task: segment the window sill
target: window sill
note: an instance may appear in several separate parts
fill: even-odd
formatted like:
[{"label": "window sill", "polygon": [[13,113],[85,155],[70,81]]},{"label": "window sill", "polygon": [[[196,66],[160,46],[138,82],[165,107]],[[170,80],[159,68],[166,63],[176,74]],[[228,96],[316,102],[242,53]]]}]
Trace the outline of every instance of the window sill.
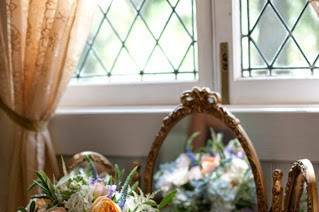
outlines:
[{"label": "window sill", "polygon": [[[95,107],[91,106],[85,107],[59,107],[56,112],[56,115],[77,115],[86,114],[90,115],[99,114],[166,114],[172,112],[176,106],[170,105],[166,105],[150,106],[144,105],[146,106],[117,106]],[[319,105],[225,105],[229,110],[234,113],[319,113]]]}]

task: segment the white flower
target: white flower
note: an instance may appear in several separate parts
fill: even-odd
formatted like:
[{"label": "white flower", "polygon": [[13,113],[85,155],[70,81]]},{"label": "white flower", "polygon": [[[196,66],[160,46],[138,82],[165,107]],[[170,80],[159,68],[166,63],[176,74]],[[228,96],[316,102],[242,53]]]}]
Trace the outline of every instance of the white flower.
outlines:
[{"label": "white flower", "polygon": [[158,212],[158,209],[153,207],[152,204],[148,204],[152,202],[156,205],[156,202],[152,200],[154,197],[154,193],[145,195],[144,194],[140,189],[138,193],[133,191],[132,193],[134,194],[127,196],[125,204],[122,210],[123,212],[140,211],[154,212]]},{"label": "white flower", "polygon": [[177,186],[181,186],[188,182],[188,167],[181,167],[183,168],[179,168],[174,172],[170,173],[167,177],[167,179],[170,183],[171,181],[173,185]]},{"label": "white flower", "polygon": [[172,169],[164,170],[163,171],[160,176],[156,182],[156,188],[160,188],[164,193],[168,192],[173,186],[178,186],[176,187],[183,185],[188,182],[189,178],[188,176],[189,168],[191,162],[187,155],[185,154],[181,154],[176,160],[174,163],[174,167],[172,171]]},{"label": "white flower", "polygon": [[125,204],[123,208],[123,211],[128,211],[133,210],[136,206],[136,204],[133,197],[132,196],[128,196],[126,199]]},{"label": "white flower", "polygon": [[189,171],[188,175],[188,179],[189,181],[194,180],[198,180],[202,178],[203,178],[203,176],[201,172],[201,168],[199,166],[196,166],[192,167]]},{"label": "white flower", "polygon": [[180,191],[180,190],[176,193],[175,200],[177,202],[181,202],[185,204],[187,204],[188,198],[185,193],[184,191]]},{"label": "white flower", "polygon": [[176,164],[177,168],[183,168],[187,167],[188,169],[189,165],[190,167],[191,161],[188,156],[184,153],[180,155],[176,160]]},{"label": "white flower", "polygon": [[248,169],[249,169],[249,165],[244,160],[237,158],[233,158],[231,162],[227,168],[226,173],[224,173],[223,178],[225,180],[234,186],[234,187],[240,184],[241,181],[243,176]]}]

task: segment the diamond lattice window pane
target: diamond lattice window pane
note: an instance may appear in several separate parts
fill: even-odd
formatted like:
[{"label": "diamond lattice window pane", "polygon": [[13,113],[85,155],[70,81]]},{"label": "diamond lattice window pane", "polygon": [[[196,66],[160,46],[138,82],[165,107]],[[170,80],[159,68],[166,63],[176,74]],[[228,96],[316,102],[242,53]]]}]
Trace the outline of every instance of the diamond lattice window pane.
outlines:
[{"label": "diamond lattice window pane", "polygon": [[305,1],[303,0],[297,0],[293,1],[289,0],[272,0],[272,2],[274,6],[277,10],[281,16],[284,20],[288,27],[291,29],[296,22],[299,16],[299,15],[303,9],[305,4]]},{"label": "diamond lattice window pane", "polygon": [[319,34],[318,36],[319,28],[319,18],[315,12],[312,7],[307,7],[307,8],[304,14],[301,18],[294,32],[293,33],[300,46],[303,50],[306,56],[312,64],[314,62],[318,54],[319,44]]},{"label": "diamond lattice window pane", "polygon": [[241,30],[242,36],[241,47],[242,77],[267,77],[271,76],[278,77],[306,77],[313,76],[318,68],[319,48],[319,38],[318,34],[319,28],[319,18],[307,0],[289,1],[291,0],[240,0],[241,16]]},{"label": "diamond lattice window pane", "polygon": [[[190,37],[180,21],[177,17],[176,15],[173,15],[170,20],[165,29],[164,33],[163,33],[160,41],[159,42],[163,49],[165,53],[168,57],[173,65],[175,69],[177,69],[179,64],[180,64],[192,41]],[[174,31],[175,29],[176,31],[176,36],[172,37],[170,32]],[[176,51],[177,48],[180,51]]]},{"label": "diamond lattice window pane", "polygon": [[[271,63],[271,62],[274,58],[279,46],[283,43],[285,38],[286,38],[288,33],[283,24],[280,20],[279,18],[274,11],[273,8],[268,5],[261,15],[260,20],[259,18],[258,22],[251,35],[251,38],[257,43],[257,47],[266,59],[267,63]],[[273,28],[277,29],[275,34],[274,34]]]},{"label": "diamond lattice window pane", "polygon": [[196,80],[198,77],[198,62],[196,34],[196,10],[195,0],[100,0],[88,41],[87,46],[81,57],[77,72],[75,75],[78,78],[85,78],[96,77],[108,79],[107,81],[121,82],[134,81],[149,81]]}]

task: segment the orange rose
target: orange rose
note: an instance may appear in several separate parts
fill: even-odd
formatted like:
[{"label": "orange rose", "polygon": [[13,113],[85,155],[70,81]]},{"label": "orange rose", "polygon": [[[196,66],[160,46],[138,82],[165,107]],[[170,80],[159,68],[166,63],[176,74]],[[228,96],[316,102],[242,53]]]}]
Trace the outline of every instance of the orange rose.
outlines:
[{"label": "orange rose", "polygon": [[92,206],[91,212],[121,212],[121,210],[117,204],[113,201],[107,197],[105,196],[99,196],[94,202]]},{"label": "orange rose", "polygon": [[201,158],[201,168],[202,166],[201,172],[203,175],[211,173],[219,164],[220,159],[218,158],[220,157],[216,157],[205,155]]}]

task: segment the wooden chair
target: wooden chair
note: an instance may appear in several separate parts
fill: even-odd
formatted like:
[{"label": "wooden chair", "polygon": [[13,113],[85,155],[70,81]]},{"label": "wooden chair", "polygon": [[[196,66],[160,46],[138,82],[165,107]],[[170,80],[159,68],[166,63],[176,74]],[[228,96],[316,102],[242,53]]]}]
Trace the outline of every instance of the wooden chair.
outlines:
[{"label": "wooden chair", "polygon": [[95,164],[96,167],[99,174],[113,174],[113,166],[112,164],[107,158],[100,154],[95,152],[89,151],[85,151],[76,154],[69,160],[68,165],[68,170],[71,170],[77,167],[82,167],[86,166],[86,162],[87,163],[85,158],[88,156],[90,156]]},{"label": "wooden chair", "polygon": [[296,212],[300,211],[301,198],[305,190],[307,199],[306,206],[308,212],[318,212],[318,196],[317,189],[316,178],[313,166],[311,162],[307,159],[303,159],[297,161],[293,163],[291,168],[288,174],[288,179],[285,190],[285,194],[283,194],[283,189],[281,184],[282,176],[282,170],[275,170],[273,173],[273,193],[272,208],[272,212]]},{"label": "wooden chair", "polygon": [[[96,152],[89,151],[86,151],[75,154],[69,161],[68,164],[68,170],[71,170],[77,167],[85,167],[87,164],[85,157],[89,156],[91,157],[95,165],[100,176],[111,175],[115,174],[114,173],[114,168],[112,163],[104,156]],[[141,166],[140,162],[136,161],[134,161],[131,166],[133,170],[134,167],[138,167],[137,171],[137,175],[133,176],[132,182],[139,182],[140,184],[141,178],[141,173],[140,175],[141,170]],[[131,170],[127,170],[125,171],[129,171]]]}]

